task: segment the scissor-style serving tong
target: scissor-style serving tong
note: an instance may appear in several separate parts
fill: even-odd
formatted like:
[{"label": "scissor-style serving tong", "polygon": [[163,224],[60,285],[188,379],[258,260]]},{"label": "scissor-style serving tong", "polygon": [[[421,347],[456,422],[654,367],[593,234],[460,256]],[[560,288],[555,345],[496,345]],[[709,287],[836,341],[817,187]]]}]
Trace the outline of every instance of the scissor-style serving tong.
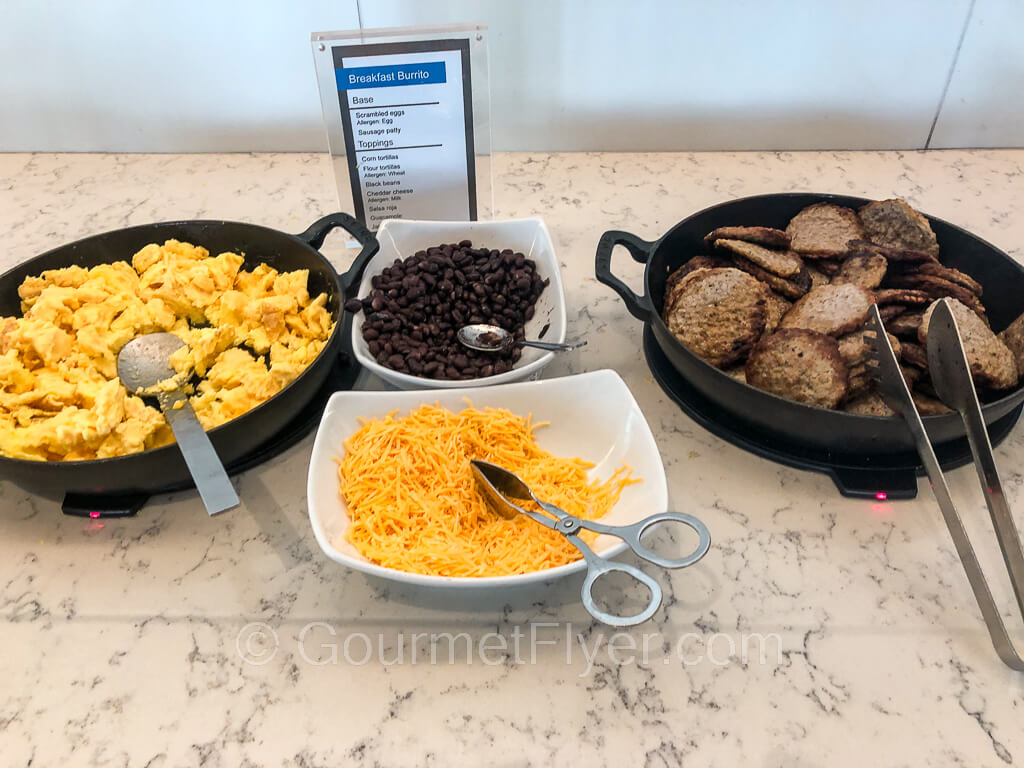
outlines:
[{"label": "scissor-style serving tong", "polygon": [[[959,412],[963,420],[975,464],[1018,605],[1024,614],[1024,557],[1018,532],[1004,494],[996,468],[989,438],[955,319],[947,302],[943,298],[933,310],[927,331],[927,348],[930,374],[936,393],[945,404]],[[1024,671],[1024,662],[1010,639],[964,526],[953,502],[940,466],[885,332],[877,305],[872,305],[867,326],[873,332],[872,344],[880,393],[887,404],[903,417],[911,431],[951,537],[961,560],[997,654],[1006,665],[1018,671]]]},{"label": "scissor-style serving tong", "polygon": [[[688,514],[673,512],[657,513],[628,526],[611,526],[573,516],[556,506],[538,499],[522,479],[502,467],[474,459],[471,464],[477,483],[494,509],[507,517],[523,514],[566,537],[582,554],[587,564],[588,573],[582,588],[582,602],[590,614],[599,621],[612,626],[631,626],[647,620],[655,613],[662,601],[662,591],[658,582],[636,567],[603,558],[595,553],[578,534],[584,529],[621,538],[637,556],[651,563],[667,568],[681,568],[695,563],[705,555],[710,545],[710,535],[705,525],[697,518]],[[650,593],[650,602],[645,609],[632,616],[619,616],[600,610],[594,601],[592,590],[594,583],[602,576],[611,572],[622,572],[646,586]],[[652,551],[641,542],[641,536],[649,528],[662,522],[678,522],[690,527],[698,534],[699,540],[693,552],[683,558],[665,558]],[[546,514],[524,509],[512,500],[533,500]]]}]

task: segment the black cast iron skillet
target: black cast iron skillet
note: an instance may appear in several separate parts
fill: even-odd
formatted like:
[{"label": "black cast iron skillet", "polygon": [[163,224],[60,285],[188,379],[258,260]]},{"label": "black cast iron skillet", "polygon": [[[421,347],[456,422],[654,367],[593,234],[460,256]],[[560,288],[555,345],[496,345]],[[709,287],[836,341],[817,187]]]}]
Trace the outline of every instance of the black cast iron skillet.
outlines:
[{"label": "black cast iron skillet", "polygon": [[[196,220],[148,224],[104,233],[61,246],[19,265],[0,276],[0,316],[21,316],[18,288],[25,277],[76,264],[86,267],[122,260],[130,262],[132,255],[145,245],[175,239],[202,246],[213,255],[227,251],[245,254],[244,269],[251,269],[264,262],[282,272],[309,269],[308,289],[311,296],[328,293],[326,308],[335,322],[333,333],[316,359],[294,380],[272,398],[239,417],[209,431],[210,439],[225,466],[235,461],[282,429],[321,388],[337,355],[343,334],[342,305],[358,288],[364,268],[379,247],[377,239],[359,221],[344,213],[333,213],[313,223],[304,233],[293,235],[254,224],[208,220]],[[111,496],[152,493],[191,482],[188,470],[177,446],[173,444],[139,453],[114,458],[64,462],[21,460],[0,456],[0,478],[41,495],[59,498],[66,494],[102,494]],[[318,251],[328,233],[339,226],[348,231],[363,247],[348,270],[341,276]]]},{"label": "black cast iron skillet", "polygon": [[[714,404],[748,424],[803,446],[842,455],[899,453],[914,450],[914,444],[902,419],[854,415],[795,403],[734,380],[695,355],[675,339],[660,316],[667,275],[695,255],[706,252],[702,237],[717,227],[732,225],[757,225],[784,229],[792,217],[807,205],[824,201],[856,209],[870,200],[863,198],[824,194],[790,193],[753,196],[715,205],[686,218],[652,244],[622,230],[603,233],[596,252],[596,279],[616,290],[633,316],[650,325],[658,344],[677,371]],[[1000,331],[1024,311],[1024,268],[999,249],[960,228],[939,219],[928,217],[940,247],[939,260],[974,277],[984,287],[983,300],[993,330]],[[617,244],[625,246],[636,261],[646,265],[643,281],[644,294],[640,297],[611,272],[611,253]],[[988,425],[1011,411],[1024,400],[1024,384],[1014,389],[983,397],[983,416]],[[963,422],[957,413],[923,418],[932,443],[942,443],[965,436]]]}]

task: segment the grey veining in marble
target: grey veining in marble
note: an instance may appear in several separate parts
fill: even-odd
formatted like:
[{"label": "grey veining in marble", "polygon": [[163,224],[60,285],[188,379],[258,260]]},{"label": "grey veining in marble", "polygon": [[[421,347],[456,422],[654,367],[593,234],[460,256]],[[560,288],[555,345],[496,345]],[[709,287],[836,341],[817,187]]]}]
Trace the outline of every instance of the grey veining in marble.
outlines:
[{"label": "grey veining in marble", "polygon": [[[997,766],[1024,762],[1024,681],[997,660],[927,484],[914,502],[880,503],[842,499],[824,476],[775,465],[718,440],[682,414],[653,381],[640,348],[641,328],[616,296],[593,278],[593,250],[604,229],[624,229],[653,240],[689,213],[736,196],[786,190],[830,191],[876,197],[902,196],[923,210],[967,228],[1024,262],[1024,151],[498,155],[493,163],[499,216],[544,215],[564,269],[571,337],[588,335],[590,346],[554,361],[548,377],[611,366],[625,378],[653,428],[667,470],[672,506],[701,515],[713,533],[712,551],[697,567],[661,577],[667,602],[651,623],[620,635],[590,622],[578,601],[579,580],[525,593],[490,595],[457,605],[349,573],[322,556],[307,522],[304,488],[311,438],[235,481],[243,506],[211,520],[193,491],[157,497],[134,520],[94,521],[62,517],[57,504],[0,481],[0,763],[7,765],[243,766],[426,765],[751,765],[786,768],[826,765]],[[202,217],[253,221],[296,233],[337,206],[328,158],[315,155],[0,155],[0,269],[87,234],[152,221]],[[950,472],[950,482],[1011,627],[1021,628],[972,468]],[[1024,427],[995,450],[1011,505],[1024,523]],[[615,254],[614,270],[638,290],[643,270],[623,252]],[[341,268],[350,257],[338,236],[330,236],[324,252]]]}]

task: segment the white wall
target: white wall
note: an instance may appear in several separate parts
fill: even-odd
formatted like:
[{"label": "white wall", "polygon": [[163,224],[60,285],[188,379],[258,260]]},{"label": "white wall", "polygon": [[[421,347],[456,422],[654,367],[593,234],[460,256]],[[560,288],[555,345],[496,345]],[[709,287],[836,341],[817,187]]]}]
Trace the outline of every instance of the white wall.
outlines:
[{"label": "white wall", "polygon": [[1024,2],[1020,0],[976,0],[969,25],[964,32],[963,41],[932,138],[932,147],[977,146],[981,147],[1024,146]]},{"label": "white wall", "polygon": [[254,0],[247,2],[216,0],[169,0],[165,3],[130,0],[0,0],[0,150],[101,151],[227,151],[317,149],[327,146],[309,43],[310,32],[320,28],[358,29],[356,0]]},{"label": "white wall", "polygon": [[801,0],[620,0],[601,2],[582,0],[338,0],[141,3],[124,0],[0,0],[0,151],[239,151],[327,149],[308,36],[314,31],[479,21],[489,24],[494,149],[501,150],[609,150],[915,148],[931,146],[1024,146],[1024,46],[1012,38],[1024,27],[1022,0],[859,0],[854,4]]}]

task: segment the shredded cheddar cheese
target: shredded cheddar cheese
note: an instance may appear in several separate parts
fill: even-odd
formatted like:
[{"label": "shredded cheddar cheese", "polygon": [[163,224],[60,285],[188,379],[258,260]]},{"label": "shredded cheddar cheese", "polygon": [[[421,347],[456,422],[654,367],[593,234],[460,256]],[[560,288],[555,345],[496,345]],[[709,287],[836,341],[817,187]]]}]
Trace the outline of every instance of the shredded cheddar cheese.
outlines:
[{"label": "shredded cheddar cheese", "polygon": [[[629,467],[623,466],[604,482],[587,480],[587,470],[595,465],[578,458],[560,458],[539,448],[532,432],[542,426],[505,410],[468,408],[457,414],[441,407],[424,405],[401,419],[393,412],[383,419],[367,420],[345,443],[345,456],[339,463],[340,488],[351,522],[346,538],[366,558],[379,565],[415,573],[444,576],[477,577],[521,574],[555,567],[579,559],[581,553],[561,535],[520,514],[509,520],[489,508],[476,487],[469,462],[472,458],[491,462],[517,473],[539,497],[580,518],[597,519],[611,511],[625,486],[641,481],[630,477]],[[584,532],[584,539],[593,544],[594,534]]]}]

